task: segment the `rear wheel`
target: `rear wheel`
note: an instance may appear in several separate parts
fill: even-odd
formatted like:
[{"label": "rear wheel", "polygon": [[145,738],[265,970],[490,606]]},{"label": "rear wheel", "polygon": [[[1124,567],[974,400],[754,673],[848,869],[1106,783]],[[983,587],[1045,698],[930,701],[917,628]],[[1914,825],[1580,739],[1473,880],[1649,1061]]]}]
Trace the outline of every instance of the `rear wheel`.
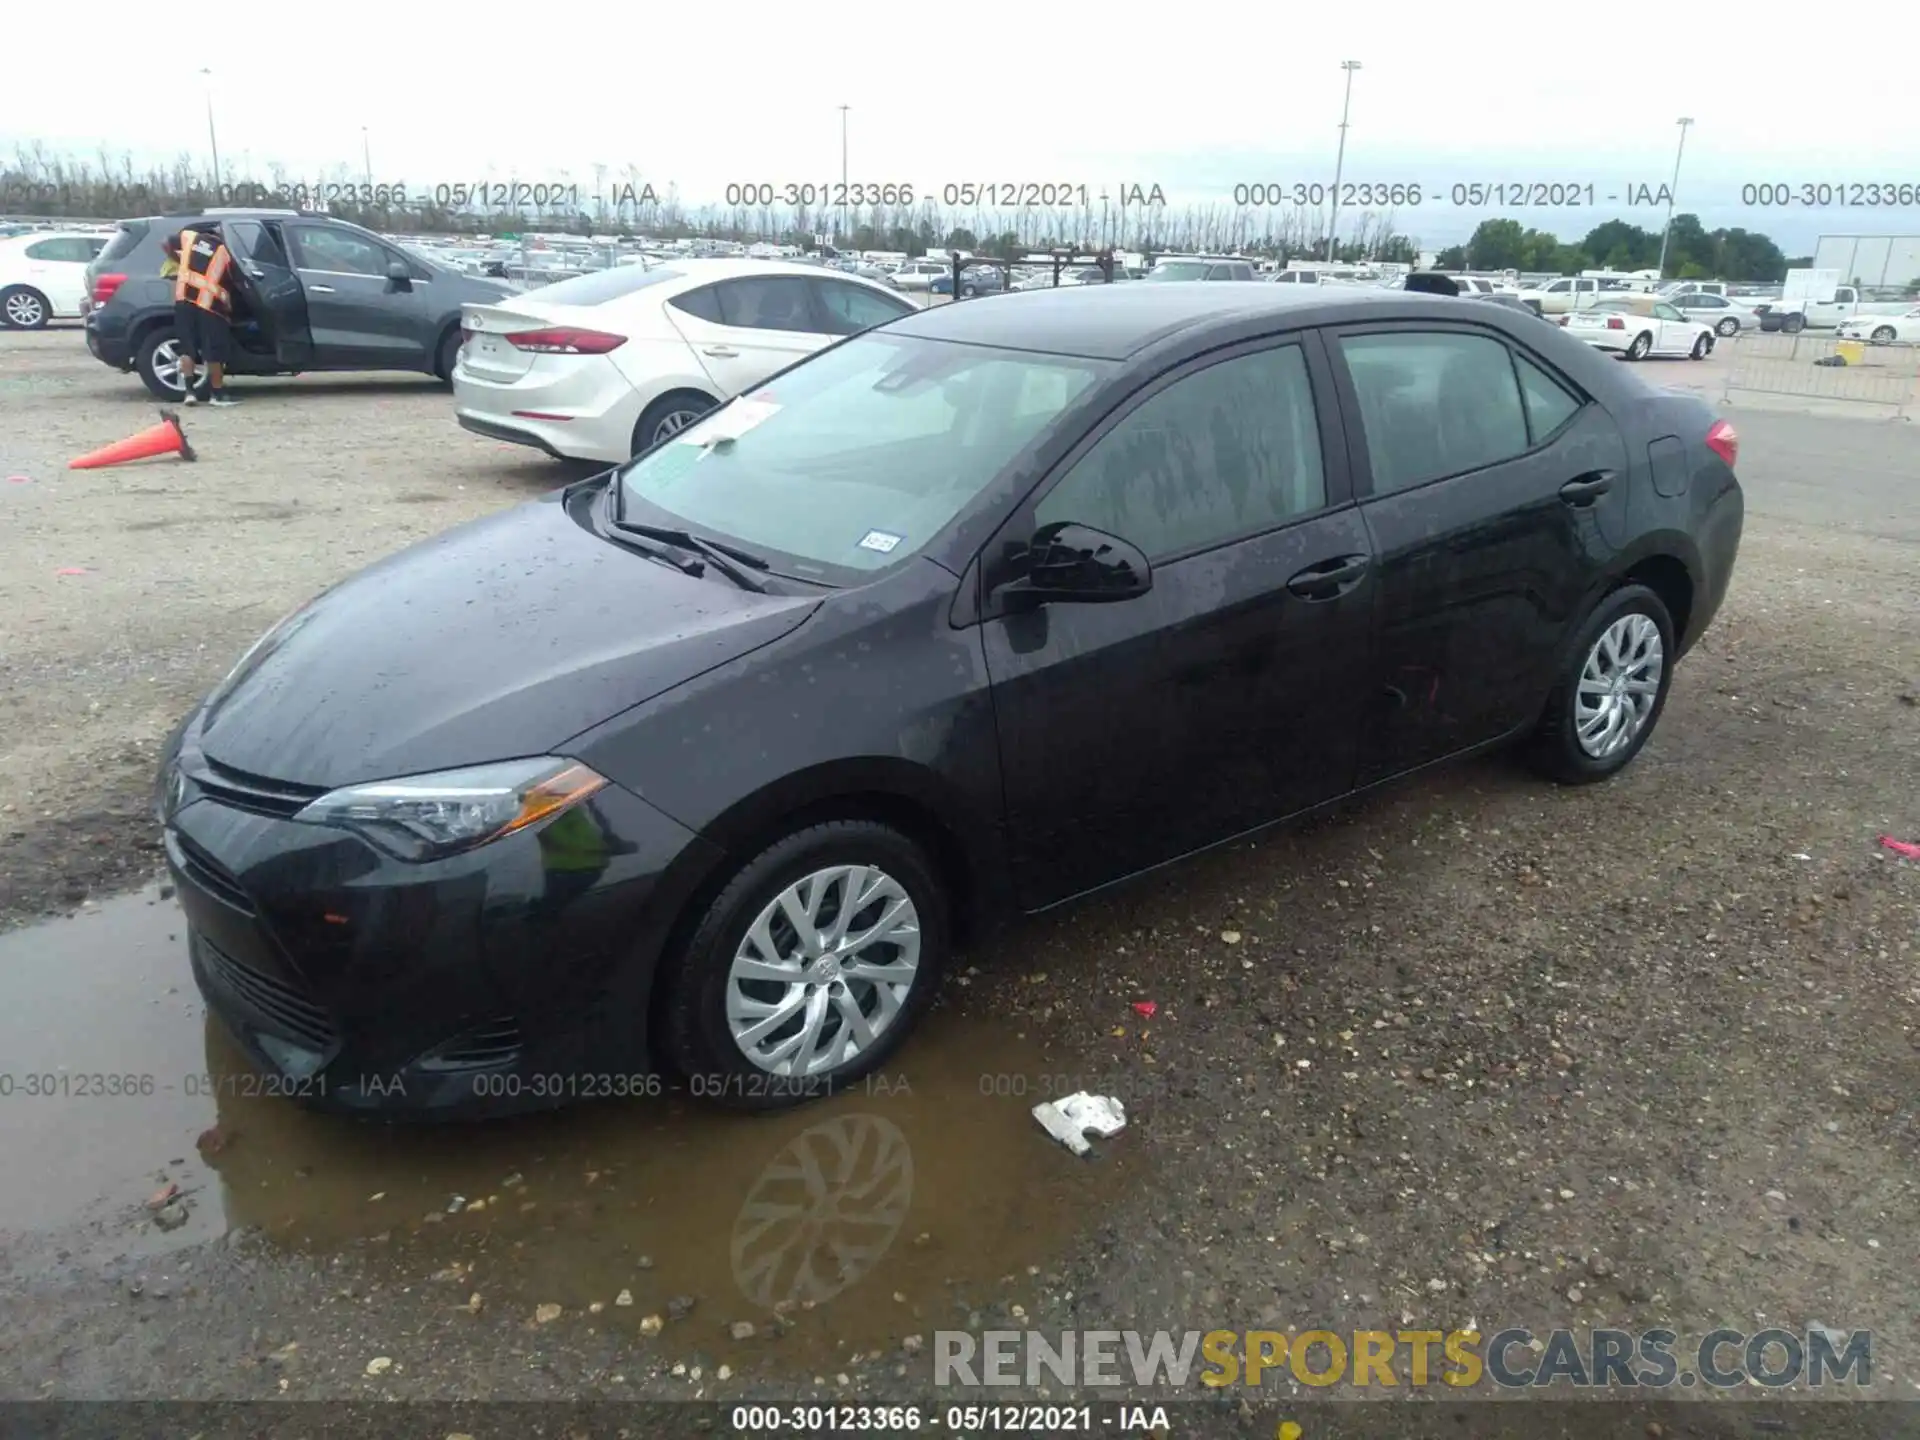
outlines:
[{"label": "rear wheel", "polygon": [[1798,314],[1793,314],[1784,318],[1782,325],[1783,332],[1789,334],[1797,334],[1804,330],[1806,326],[1805,316]]},{"label": "rear wheel", "polygon": [[950,913],[945,888],[925,851],[903,833],[878,822],[848,820],[811,825],[773,843],[742,868],[711,902],[683,950],[673,957],[659,1026],[662,1055],[688,1082],[693,1093],[736,1109],[781,1110],[835,1091],[874,1071],[897,1049],[930,1002],[947,958]]},{"label": "rear wheel", "polygon": [[678,433],[719,403],[712,397],[698,391],[684,390],[670,393],[649,405],[637,422],[632,439],[632,454],[638,455]]},{"label": "rear wheel", "polygon": [[1662,712],[1669,687],[1676,646],[1670,614],[1661,598],[1649,587],[1631,583],[1610,593],[1594,610],[1579,633],[1532,742],[1530,758],[1540,771],[1565,784],[1580,784],[1605,779],[1628,765],[1650,736]]},{"label": "rear wheel", "polygon": [[1715,327],[1717,333],[1723,337],[1730,337],[1736,334],[1741,326],[1737,317],[1729,316],[1721,319]]},{"label": "rear wheel", "polygon": [[1649,333],[1643,331],[1635,337],[1624,354],[1628,360],[1637,361],[1644,359],[1651,349],[1651,338]]},{"label": "rear wheel", "polygon": [[27,330],[44,328],[51,317],[51,306],[45,296],[29,286],[19,285],[0,291],[0,322],[8,328]]},{"label": "rear wheel", "polygon": [[138,344],[136,367],[141,378],[152,394],[165,401],[179,401],[185,396],[185,387],[180,374],[181,342],[170,326],[162,326],[148,333]]}]

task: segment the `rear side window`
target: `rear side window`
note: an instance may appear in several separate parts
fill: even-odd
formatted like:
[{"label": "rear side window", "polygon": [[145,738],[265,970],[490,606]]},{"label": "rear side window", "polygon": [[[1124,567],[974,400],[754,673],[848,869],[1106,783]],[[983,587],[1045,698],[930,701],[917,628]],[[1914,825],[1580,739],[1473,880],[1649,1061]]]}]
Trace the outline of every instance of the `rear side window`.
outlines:
[{"label": "rear side window", "polygon": [[668,302],[670,306],[696,318],[716,325],[724,323],[719,302],[718,285],[693,290],[672,298]]},{"label": "rear side window", "polygon": [[149,232],[150,226],[146,221],[122,222],[120,227],[107,243],[97,258],[104,263],[111,263],[123,259],[134,251]]},{"label": "rear side window", "polygon": [[1435,479],[1479,469],[1522,454],[1530,448],[1526,416],[1510,353],[1503,343],[1483,336],[1442,332],[1396,332],[1343,337],[1339,343],[1352,381],[1367,444],[1375,496],[1395,492]]},{"label": "rear side window", "polygon": [[1582,402],[1545,371],[1521,354],[1515,353],[1514,362],[1533,443],[1538,444],[1556,432],[1578,411]]},{"label": "rear side window", "polygon": [[717,288],[723,324],[733,327],[808,333],[813,333],[818,322],[814,319],[808,280],[797,276],[749,276],[722,282]]},{"label": "rear side window", "polygon": [[667,267],[645,269],[636,264],[594,271],[544,287],[538,295],[541,302],[588,306],[596,305],[634,293],[646,287],[682,278],[684,272]]}]

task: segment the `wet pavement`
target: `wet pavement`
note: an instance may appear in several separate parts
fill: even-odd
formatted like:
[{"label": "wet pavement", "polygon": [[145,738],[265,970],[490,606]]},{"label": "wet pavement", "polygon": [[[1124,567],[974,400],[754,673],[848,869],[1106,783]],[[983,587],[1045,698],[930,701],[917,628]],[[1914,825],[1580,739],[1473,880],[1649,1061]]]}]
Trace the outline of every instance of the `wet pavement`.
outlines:
[{"label": "wet pavement", "polygon": [[1089,1162],[1069,1161],[1028,1114],[1049,1083],[1041,1050],[1017,1031],[936,1009],[893,1067],[856,1092],[773,1117],[721,1113],[681,1097],[605,1102],[490,1124],[393,1126],[314,1113],[270,1092],[202,1005],[187,970],[184,923],[173,901],[152,887],[0,939],[0,1142],[32,1165],[0,1167],[0,1233],[17,1263],[39,1242],[82,1260],[149,1256],[157,1272],[169,1252],[244,1227],[274,1247],[311,1256],[354,1255],[378,1284],[445,1288],[447,1306],[517,1310],[543,1326],[580,1322],[650,1334],[654,1317],[687,1322],[688,1337],[780,1338],[767,1363],[809,1370],[966,1317],[975,1306],[1006,1300],[1139,1178],[1137,1157],[1116,1141]]}]

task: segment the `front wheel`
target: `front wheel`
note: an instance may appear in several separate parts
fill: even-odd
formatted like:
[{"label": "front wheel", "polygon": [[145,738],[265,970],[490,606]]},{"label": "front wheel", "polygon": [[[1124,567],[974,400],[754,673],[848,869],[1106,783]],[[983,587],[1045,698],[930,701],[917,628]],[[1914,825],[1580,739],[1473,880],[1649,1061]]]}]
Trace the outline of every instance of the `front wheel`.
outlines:
[{"label": "front wheel", "polygon": [[1583,784],[1608,778],[1629,764],[1649,738],[1663,710],[1677,646],[1669,611],[1657,593],[1645,586],[1630,583],[1610,593],[1591,614],[1577,636],[1532,742],[1531,757],[1537,769],[1563,784]]},{"label": "front wheel", "polygon": [[1690,359],[1697,361],[1704,360],[1711,349],[1711,337],[1704,333],[1698,336],[1690,352]]},{"label": "front wheel", "polygon": [[181,342],[170,327],[163,327],[148,335],[140,344],[136,359],[136,367],[143,382],[152,394],[164,401],[177,402],[185,396],[185,386],[180,373]]},{"label": "front wheel", "polygon": [[714,898],[681,952],[670,958],[658,1031],[662,1056],[685,1079],[692,1094],[737,1109],[781,1110],[840,1090],[874,1071],[896,1050],[932,999],[950,947],[947,892],[924,849],[901,832],[878,822],[847,820],[811,825],[774,843],[745,865]]},{"label": "front wheel", "polygon": [[1717,333],[1723,337],[1730,337],[1736,334],[1741,326],[1737,318],[1729,316],[1720,320],[1715,327]]},{"label": "front wheel", "polygon": [[444,383],[451,385],[462,342],[461,330],[455,328],[442,337],[437,349],[434,374]]},{"label": "front wheel", "polygon": [[44,328],[51,317],[51,306],[45,296],[28,286],[21,285],[9,287],[0,293],[0,320],[7,328],[31,330]]},{"label": "front wheel", "polygon": [[1631,343],[1625,353],[1625,357],[1631,361],[1639,361],[1645,358],[1651,349],[1651,339],[1649,333],[1641,332]]},{"label": "front wheel", "polygon": [[1879,326],[1872,331],[1870,338],[1874,343],[1885,344],[1893,342],[1897,337],[1897,330],[1891,326]]}]

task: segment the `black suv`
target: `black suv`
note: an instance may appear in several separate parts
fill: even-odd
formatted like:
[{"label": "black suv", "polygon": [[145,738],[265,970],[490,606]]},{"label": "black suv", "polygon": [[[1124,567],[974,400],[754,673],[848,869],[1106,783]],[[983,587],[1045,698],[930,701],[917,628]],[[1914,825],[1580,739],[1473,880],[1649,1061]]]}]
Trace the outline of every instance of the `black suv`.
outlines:
[{"label": "black suv", "polygon": [[307,371],[411,370],[450,379],[460,340],[462,304],[494,302],[515,287],[442,268],[357,225],[319,214],[287,210],[219,209],[126,221],[87,271],[87,298],[83,303],[86,343],[93,356],[124,371],[136,370],[152,393],[168,401],[182,397],[173,314],[173,280],[161,277],[164,239],[180,230],[217,221],[236,260],[234,343],[229,370],[238,375],[292,374]]}]

